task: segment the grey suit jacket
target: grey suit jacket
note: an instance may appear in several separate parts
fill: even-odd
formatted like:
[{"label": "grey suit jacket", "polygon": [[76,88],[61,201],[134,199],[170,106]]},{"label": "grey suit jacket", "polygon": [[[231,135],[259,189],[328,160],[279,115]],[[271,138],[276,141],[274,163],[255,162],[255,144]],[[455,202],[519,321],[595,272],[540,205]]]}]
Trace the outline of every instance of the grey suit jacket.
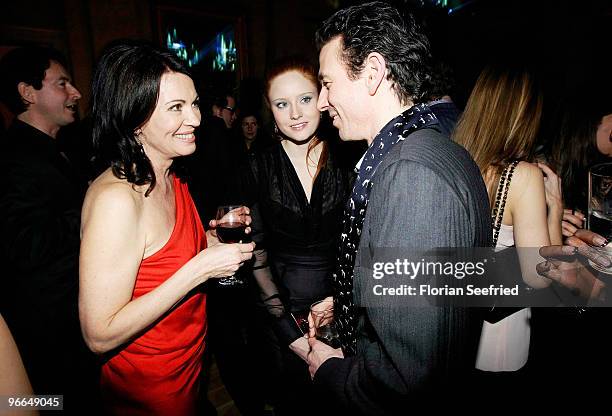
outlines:
[{"label": "grey suit jacket", "polygon": [[486,247],[490,245],[491,231],[488,197],[480,172],[466,150],[430,128],[414,132],[402,143],[395,146],[378,168],[369,201],[355,266],[354,285],[355,304],[360,310],[358,353],[356,357],[327,360],[315,374],[314,382],[334,400],[353,414],[393,414],[418,400],[428,401],[435,395],[437,404],[444,395],[455,392],[474,365],[482,321],[479,311],[457,308],[419,307],[400,307],[382,302],[376,306],[363,300],[361,294],[372,275],[362,268],[362,260],[378,248],[428,249],[439,247]]}]

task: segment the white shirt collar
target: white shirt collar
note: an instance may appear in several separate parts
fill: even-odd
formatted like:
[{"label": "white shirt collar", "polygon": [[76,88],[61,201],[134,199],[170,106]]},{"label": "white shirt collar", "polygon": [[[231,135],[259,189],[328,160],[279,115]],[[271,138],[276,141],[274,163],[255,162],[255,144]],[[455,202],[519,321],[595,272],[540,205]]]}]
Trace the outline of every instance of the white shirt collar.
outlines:
[{"label": "white shirt collar", "polygon": [[363,161],[365,157],[367,151],[366,150],[355,166],[356,167],[354,169],[355,173],[359,173],[360,168]]}]

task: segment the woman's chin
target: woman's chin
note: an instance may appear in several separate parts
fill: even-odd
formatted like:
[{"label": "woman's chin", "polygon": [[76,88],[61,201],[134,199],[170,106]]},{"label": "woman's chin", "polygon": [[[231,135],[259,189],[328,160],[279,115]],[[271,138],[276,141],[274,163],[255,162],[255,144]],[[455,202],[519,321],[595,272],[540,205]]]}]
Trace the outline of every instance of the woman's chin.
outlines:
[{"label": "woman's chin", "polygon": [[294,144],[299,145],[304,145],[310,143],[311,140],[315,137],[316,137],[316,131],[313,132],[309,134],[302,134],[289,136],[284,134],[280,137],[291,142]]}]

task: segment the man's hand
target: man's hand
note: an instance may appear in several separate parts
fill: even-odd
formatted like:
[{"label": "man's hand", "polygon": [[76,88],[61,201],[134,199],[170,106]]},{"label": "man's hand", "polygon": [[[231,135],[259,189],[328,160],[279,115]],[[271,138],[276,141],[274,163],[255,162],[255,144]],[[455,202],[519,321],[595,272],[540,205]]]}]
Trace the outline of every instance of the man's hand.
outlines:
[{"label": "man's hand", "polygon": [[318,369],[324,362],[333,357],[345,358],[341,349],[335,349],[320,341],[313,337],[307,339],[310,346],[310,351],[307,357],[307,361],[309,365],[309,371],[312,379],[313,378]]}]

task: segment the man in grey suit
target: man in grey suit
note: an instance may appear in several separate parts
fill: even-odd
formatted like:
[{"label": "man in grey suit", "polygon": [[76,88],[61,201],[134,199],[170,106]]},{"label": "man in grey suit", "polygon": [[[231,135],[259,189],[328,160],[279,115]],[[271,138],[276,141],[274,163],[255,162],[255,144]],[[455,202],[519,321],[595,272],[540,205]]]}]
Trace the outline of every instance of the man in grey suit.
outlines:
[{"label": "man in grey suit", "polygon": [[426,250],[441,247],[485,247],[490,244],[491,232],[487,193],[478,168],[465,150],[439,133],[436,118],[427,106],[429,70],[429,42],[411,16],[402,17],[396,9],[381,1],[342,9],[325,21],[316,34],[319,50],[321,91],[317,107],[328,112],[342,140],[366,140],[370,146],[357,167],[358,175],[351,197],[346,206],[337,267],[334,276],[334,315],[339,329],[342,349],[335,349],[313,338],[309,339],[311,350],[307,357],[314,383],[331,396],[333,401],[351,414],[405,414],[407,406],[436,397],[429,405],[429,409],[448,399],[448,393],[456,393],[473,366],[482,322],[470,309],[429,306],[422,297],[407,297],[403,305],[381,296],[377,302],[370,294],[372,271],[367,267],[377,249]]}]

